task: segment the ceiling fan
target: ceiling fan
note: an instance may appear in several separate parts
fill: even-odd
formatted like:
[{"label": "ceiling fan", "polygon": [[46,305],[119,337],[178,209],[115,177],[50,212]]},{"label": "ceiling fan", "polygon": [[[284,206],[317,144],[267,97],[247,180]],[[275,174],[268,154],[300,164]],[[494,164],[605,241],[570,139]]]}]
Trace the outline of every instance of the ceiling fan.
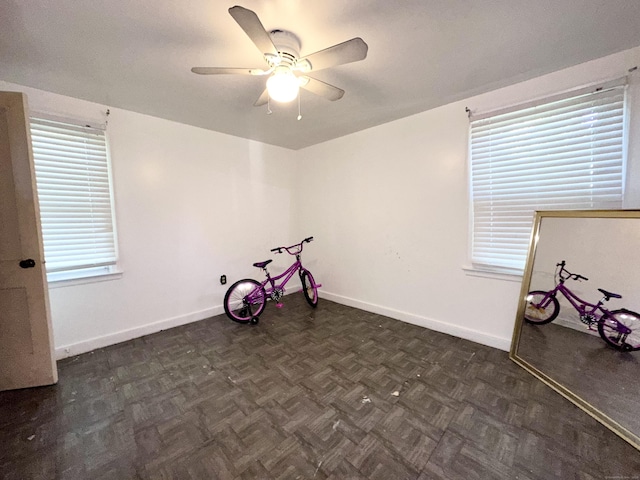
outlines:
[{"label": "ceiling fan", "polygon": [[254,104],[254,106],[265,105],[270,99],[280,102],[289,102],[298,97],[300,87],[317,95],[332,101],[339,100],[344,94],[344,90],[308,76],[306,73],[366,59],[368,46],[361,38],[357,37],[301,58],[299,53],[301,44],[297,36],[290,32],[282,30],[274,30],[267,32],[255,12],[240,6],[229,7],[230,14],[262,53],[267,64],[266,69],[254,68],[192,67],[191,72],[202,75],[233,74],[267,76],[266,88]]}]

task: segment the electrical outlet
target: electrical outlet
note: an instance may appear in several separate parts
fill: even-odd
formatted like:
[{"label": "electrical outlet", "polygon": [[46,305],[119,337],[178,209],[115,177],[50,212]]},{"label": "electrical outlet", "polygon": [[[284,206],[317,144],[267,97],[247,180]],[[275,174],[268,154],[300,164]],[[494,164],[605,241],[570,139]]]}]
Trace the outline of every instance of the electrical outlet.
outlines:
[{"label": "electrical outlet", "polygon": [[227,281],[226,276],[227,275],[223,275],[220,277],[220,281],[221,285],[225,285]]}]

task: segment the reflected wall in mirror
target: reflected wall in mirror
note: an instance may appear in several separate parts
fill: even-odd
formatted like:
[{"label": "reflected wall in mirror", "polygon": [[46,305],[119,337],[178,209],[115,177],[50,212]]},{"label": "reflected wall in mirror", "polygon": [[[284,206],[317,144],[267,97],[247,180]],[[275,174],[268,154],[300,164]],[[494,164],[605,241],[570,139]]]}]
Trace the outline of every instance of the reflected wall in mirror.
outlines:
[{"label": "reflected wall in mirror", "polygon": [[640,281],[640,211],[629,211],[569,211],[537,212],[519,302],[510,356],[513,360],[640,450],[640,312]]}]

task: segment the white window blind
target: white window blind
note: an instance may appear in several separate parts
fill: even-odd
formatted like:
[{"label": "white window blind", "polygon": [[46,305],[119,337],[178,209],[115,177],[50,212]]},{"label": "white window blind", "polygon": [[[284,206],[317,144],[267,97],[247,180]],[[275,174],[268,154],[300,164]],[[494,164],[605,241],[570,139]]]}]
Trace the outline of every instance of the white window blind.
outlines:
[{"label": "white window blind", "polygon": [[472,260],[475,266],[494,268],[522,270],[525,264],[533,219],[534,210],[601,209],[618,209],[622,207],[623,192],[625,92],[624,85],[608,88],[476,120],[472,119],[470,129],[471,189],[473,216]]},{"label": "white window blind", "polygon": [[45,119],[31,118],[31,133],[47,273],[72,271],[116,264],[117,259],[106,139],[104,130]]}]

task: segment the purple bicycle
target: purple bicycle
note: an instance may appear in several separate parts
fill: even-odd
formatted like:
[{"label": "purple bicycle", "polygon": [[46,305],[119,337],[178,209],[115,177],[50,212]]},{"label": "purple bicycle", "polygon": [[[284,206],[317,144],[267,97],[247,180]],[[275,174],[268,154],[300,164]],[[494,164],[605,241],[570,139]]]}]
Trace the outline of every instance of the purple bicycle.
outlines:
[{"label": "purple bicycle", "polygon": [[[322,285],[316,284],[312,275],[301,263],[301,255],[304,244],[312,241],[314,237],[308,237],[298,244],[287,247],[277,247],[270,251],[281,254],[283,250],[296,257],[296,261],[283,273],[271,278],[266,266],[273,261],[271,259],[253,264],[256,268],[262,268],[267,278],[261,283],[253,279],[243,279],[236,282],[227,290],[224,300],[224,311],[231,320],[242,323],[258,324],[260,316],[264,310],[267,300],[279,301],[284,294],[287,282],[293,277],[294,273],[298,272],[302,286],[302,291],[306,300],[313,309],[318,305],[318,288]],[[275,283],[282,279],[280,283]]]},{"label": "purple bicycle", "polygon": [[603,306],[604,302],[614,298],[619,299],[623,296],[601,289],[597,289],[603,294],[603,298],[596,304],[589,303],[581,299],[565,285],[565,281],[569,279],[579,281],[588,279],[581,275],[572,273],[565,269],[566,262],[564,260],[556,266],[556,271],[554,275],[556,285],[551,291],[532,291],[528,293],[524,317],[527,322],[534,324],[546,324],[551,322],[558,316],[560,308],[559,302],[556,297],[558,292],[562,293],[579,314],[580,320],[592,330],[597,326],[598,333],[607,344],[621,351],[634,351],[640,349],[640,315],[632,311],[625,309],[610,311]]}]

